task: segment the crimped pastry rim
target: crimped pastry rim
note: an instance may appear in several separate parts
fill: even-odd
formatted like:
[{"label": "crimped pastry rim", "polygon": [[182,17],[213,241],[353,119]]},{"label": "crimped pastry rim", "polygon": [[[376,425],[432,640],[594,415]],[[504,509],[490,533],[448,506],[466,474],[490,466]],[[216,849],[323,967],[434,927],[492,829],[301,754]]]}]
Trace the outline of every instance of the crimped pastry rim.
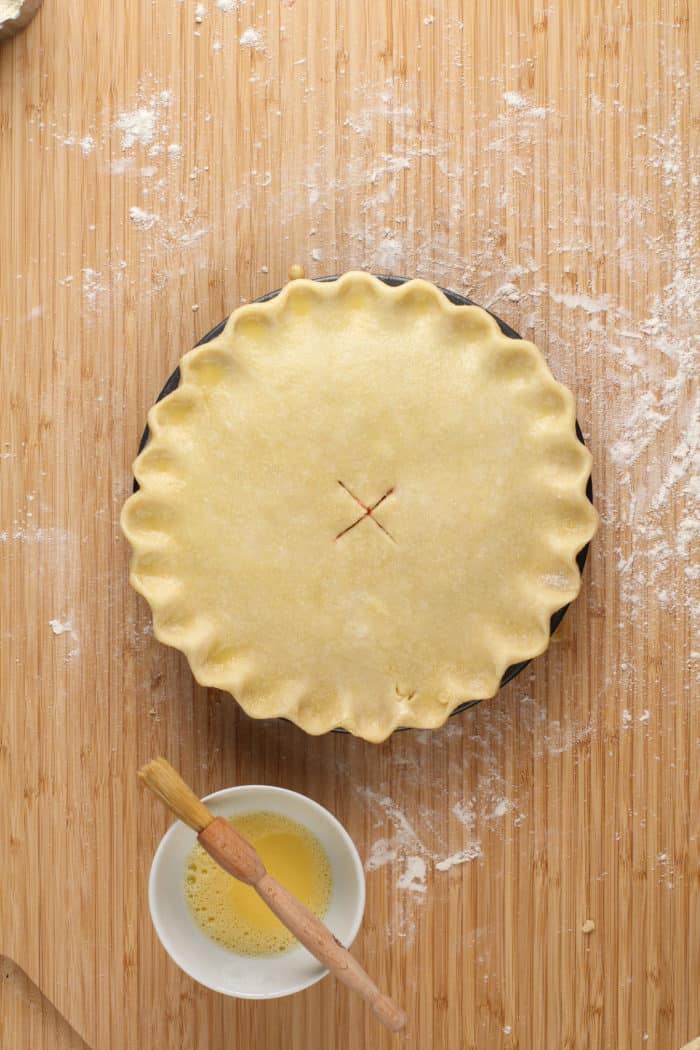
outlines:
[{"label": "crimped pastry rim", "polygon": [[[387,284],[380,278],[358,271],[351,271],[337,278],[331,277],[321,281],[297,280],[288,284],[277,293],[270,293],[262,299],[238,308],[228,319],[222,332],[212,340],[206,337],[182,359],[184,363],[199,351],[210,350],[223,342],[226,347],[226,333],[235,326],[235,320],[258,314],[262,308],[273,316],[283,316],[290,293],[300,287],[307,287],[321,298],[329,299],[338,297],[343,288],[351,282],[364,283],[372,282],[374,287],[381,285],[382,294],[388,297],[408,296],[418,291],[430,299],[431,305],[447,313],[458,314],[467,309],[486,313],[495,326],[506,327],[491,314],[474,304],[463,305],[461,295],[457,304],[449,300],[447,291],[420,279],[388,278],[399,283]],[[132,585],[146,598],[154,612],[154,634],[164,643],[179,649],[187,656],[195,678],[203,685],[212,685],[195,660],[186,639],[176,642],[160,629],[155,616],[156,612],[148,592],[135,577],[135,570],[140,554],[139,545],[130,526],[128,509],[130,501],[126,502],[122,515],[122,528],[133,549],[131,579]],[[586,551],[595,529],[593,518],[590,535],[571,552],[579,564],[578,586],[575,593],[564,603],[552,608],[548,614],[549,618],[562,617],[580,589],[580,571],[585,561],[585,555],[579,560],[582,551]],[[343,723],[329,723],[312,727],[304,724],[304,719],[295,717],[292,711],[270,711],[252,717],[284,717],[294,721],[308,732],[315,735],[333,729],[344,729]],[[448,716],[487,697],[473,697],[446,710],[440,720],[420,724],[425,727],[442,725]],[[514,674],[548,647],[549,636],[524,659],[509,664],[506,672],[515,669]],[[584,482],[584,497],[589,507],[593,507],[589,498],[590,480],[590,453],[586,450],[589,460],[589,470]],[[366,739],[382,740],[397,728],[410,728],[396,723],[390,725],[381,736],[371,736]],[[149,425],[152,439],[154,415],[159,400],[149,414]],[[569,391],[554,381],[564,391],[573,406],[573,399]],[[216,687],[226,689],[234,695],[234,691],[223,683],[217,683]],[[579,443],[585,448],[579,430],[576,436]],[[246,703],[237,696],[238,703],[246,710]],[[490,696],[503,684],[502,679]],[[138,474],[138,457],[134,470]],[[148,440],[148,428],[143,438]],[[182,379],[177,389],[182,389]],[[521,345],[530,346],[525,340]],[[551,631],[558,625],[552,624]]]}]

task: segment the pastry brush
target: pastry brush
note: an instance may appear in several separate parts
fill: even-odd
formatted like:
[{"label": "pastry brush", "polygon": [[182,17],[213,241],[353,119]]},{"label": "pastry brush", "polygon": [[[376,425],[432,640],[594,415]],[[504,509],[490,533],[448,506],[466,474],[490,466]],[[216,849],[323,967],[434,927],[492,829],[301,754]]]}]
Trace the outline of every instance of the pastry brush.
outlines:
[{"label": "pastry brush", "polygon": [[139,777],[172,811],[176,816],[196,832],[201,845],[227,873],[251,886],[275,915],[312,955],[338,979],[357,992],[366,1000],[380,1021],[393,1031],[400,1031],[407,1022],[407,1014],[377,987],[357,961],[317,916],[270,875],[257,851],[225,818],[214,816],[169,763],[163,758],[157,758],[139,770]]}]

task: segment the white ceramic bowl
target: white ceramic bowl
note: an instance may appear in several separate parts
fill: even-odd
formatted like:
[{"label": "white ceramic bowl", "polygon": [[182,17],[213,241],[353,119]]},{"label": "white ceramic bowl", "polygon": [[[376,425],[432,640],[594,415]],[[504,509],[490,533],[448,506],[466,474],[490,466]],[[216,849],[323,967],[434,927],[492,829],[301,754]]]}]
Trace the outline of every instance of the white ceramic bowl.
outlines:
[{"label": "white ceramic bowl", "polygon": [[[164,835],[154,857],[149,878],[149,903],[152,920],[161,943],[177,965],[198,982],[218,992],[240,998],[268,999],[293,994],[317,982],[329,972],[300,944],[278,955],[256,957],[237,954],[218,945],[203,932],[190,912],[183,892],[187,857],[196,840],[195,833],[179,820]],[[219,791],[203,799],[215,815],[228,816],[263,810],[278,813],[300,823],[316,836],[330,860],[333,880],[331,900],[324,921],[340,942],[349,947],[355,939],[363,917],[365,901],[365,882],[362,864],[356,848],[349,835],[333,815],[313,800],[296,792],[273,786],[245,785]]]}]

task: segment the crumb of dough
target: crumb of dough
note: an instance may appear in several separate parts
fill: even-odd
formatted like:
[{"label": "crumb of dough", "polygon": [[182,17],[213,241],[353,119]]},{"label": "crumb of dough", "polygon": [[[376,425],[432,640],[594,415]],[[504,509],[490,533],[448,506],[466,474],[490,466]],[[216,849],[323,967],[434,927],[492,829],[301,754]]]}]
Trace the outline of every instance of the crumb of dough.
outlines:
[{"label": "crumb of dough", "polygon": [[596,925],[594,921],[590,918],[585,920],[581,927],[581,931],[585,934],[591,933],[596,929]]}]

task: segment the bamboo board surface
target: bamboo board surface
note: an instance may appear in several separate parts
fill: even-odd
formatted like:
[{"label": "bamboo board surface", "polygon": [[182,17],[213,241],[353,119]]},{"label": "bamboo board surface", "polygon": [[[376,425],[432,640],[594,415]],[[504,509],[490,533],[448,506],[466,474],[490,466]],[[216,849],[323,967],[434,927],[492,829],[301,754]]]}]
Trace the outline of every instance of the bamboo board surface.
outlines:
[{"label": "bamboo board surface", "polygon": [[[150,859],[169,819],[136,785],[136,767],[161,752],[203,793],[234,783],[268,782],[303,791],[330,808],[346,825],[368,863],[367,916],[355,950],[368,969],[411,1013],[406,1047],[460,1050],[675,1050],[700,1031],[700,702],[697,685],[697,489],[692,486],[697,435],[698,187],[700,10],[691,0],[495,0],[489,2],[369,0],[205,0],[201,23],[193,0],[48,1],[23,35],[0,45],[0,697],[2,1046],[121,1048],[388,1047],[395,1041],[332,979],[296,997],[268,1004],[227,1000],[198,987],[169,961],[149,924],[146,888]],[[181,656],[153,642],[146,605],[127,587],[127,550],[116,524],[146,410],[183,351],[235,306],[281,284],[292,261],[314,276],[356,267],[431,278],[486,305],[542,347],[555,374],[576,392],[581,423],[595,458],[594,487],[603,522],[587,566],[583,591],[547,653],[497,696],[432,734],[402,732],[379,748],[338,734],[312,740],[286,723],[251,723],[226,696],[196,687]]]}]

